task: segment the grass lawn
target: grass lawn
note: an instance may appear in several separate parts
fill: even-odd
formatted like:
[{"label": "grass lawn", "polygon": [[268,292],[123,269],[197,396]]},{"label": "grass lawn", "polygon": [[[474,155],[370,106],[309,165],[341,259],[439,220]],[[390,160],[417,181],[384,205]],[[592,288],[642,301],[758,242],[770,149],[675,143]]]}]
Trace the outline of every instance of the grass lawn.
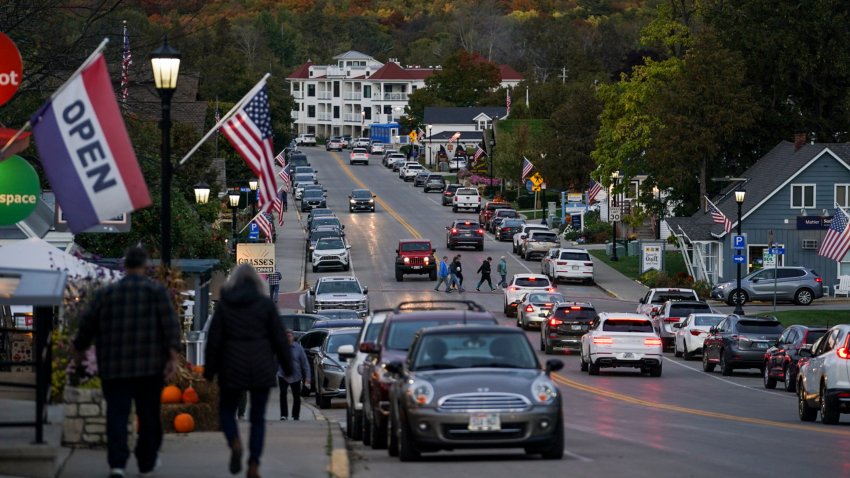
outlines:
[{"label": "grass lawn", "polygon": [[[636,279],[640,276],[640,257],[636,255],[622,256],[618,256],[619,261],[613,262],[604,250],[590,250],[589,252],[595,257],[618,271],[629,278]],[[677,251],[666,251],[664,262],[665,271],[669,276],[673,276],[681,272],[688,273],[681,253]]]},{"label": "grass lawn", "polygon": [[837,324],[850,323],[850,310],[784,310],[786,311],[768,312],[762,312],[756,315],[765,316],[774,316],[780,320],[785,327],[796,324],[810,326],[832,326]]}]

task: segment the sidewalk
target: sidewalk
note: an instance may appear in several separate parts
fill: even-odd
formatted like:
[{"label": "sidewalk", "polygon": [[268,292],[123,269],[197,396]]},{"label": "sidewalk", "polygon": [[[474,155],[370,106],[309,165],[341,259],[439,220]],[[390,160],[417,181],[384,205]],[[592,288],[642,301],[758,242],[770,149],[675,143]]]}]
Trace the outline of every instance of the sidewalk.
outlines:
[{"label": "sidewalk", "polygon": [[306,233],[301,215],[294,200],[290,200],[288,211],[284,213],[284,226],[275,225],[277,238],[275,245],[275,257],[278,269],[282,275],[280,294],[299,291],[303,289],[303,280],[305,276],[305,250]]}]

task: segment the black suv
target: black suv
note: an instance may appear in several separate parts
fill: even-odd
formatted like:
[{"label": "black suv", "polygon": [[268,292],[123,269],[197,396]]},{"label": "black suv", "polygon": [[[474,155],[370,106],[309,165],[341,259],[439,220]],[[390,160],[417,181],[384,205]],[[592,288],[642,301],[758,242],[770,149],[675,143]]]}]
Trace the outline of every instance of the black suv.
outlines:
[{"label": "black suv", "polygon": [[716,365],[720,366],[722,375],[727,376],[732,375],[734,369],[755,368],[761,369],[764,365],[764,355],[771,345],[775,344],[783,331],[783,326],[775,317],[761,317],[730,315],[716,326],[711,328],[708,336],[705,340],[703,350],[703,368],[705,372],[712,372]]},{"label": "black suv", "polygon": [[375,212],[375,202],[374,198],[377,196],[367,189],[354,189],[349,196],[349,211],[353,212],[357,210],[362,210]]},{"label": "black suv", "polygon": [[563,302],[555,305],[545,316],[545,320],[541,323],[540,350],[550,355],[557,349],[577,352],[581,351],[581,338],[588,330],[591,322],[597,318],[597,312],[591,303],[569,302]]},{"label": "black suv", "polygon": [[427,193],[432,190],[442,191],[445,189],[446,183],[444,176],[440,174],[429,173],[429,174],[425,180],[423,187],[423,192]]},{"label": "black suv", "polygon": [[458,246],[473,246],[479,251],[483,250],[484,242],[484,231],[481,225],[476,220],[462,219],[454,220],[451,226],[446,227],[447,232],[446,237],[446,247],[451,250]]},{"label": "black suv", "polygon": [[452,206],[453,198],[457,189],[462,186],[459,184],[447,184],[442,191],[442,206]]}]

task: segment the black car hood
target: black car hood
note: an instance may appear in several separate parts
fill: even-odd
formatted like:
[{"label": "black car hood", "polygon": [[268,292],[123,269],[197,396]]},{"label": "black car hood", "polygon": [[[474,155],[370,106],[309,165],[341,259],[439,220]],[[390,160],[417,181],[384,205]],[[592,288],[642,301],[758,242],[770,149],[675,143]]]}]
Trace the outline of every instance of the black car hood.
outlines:
[{"label": "black car hood", "polygon": [[443,395],[459,393],[514,393],[529,396],[532,382],[544,373],[538,369],[468,368],[430,371],[411,372],[411,377],[420,378],[432,384],[438,397]]}]

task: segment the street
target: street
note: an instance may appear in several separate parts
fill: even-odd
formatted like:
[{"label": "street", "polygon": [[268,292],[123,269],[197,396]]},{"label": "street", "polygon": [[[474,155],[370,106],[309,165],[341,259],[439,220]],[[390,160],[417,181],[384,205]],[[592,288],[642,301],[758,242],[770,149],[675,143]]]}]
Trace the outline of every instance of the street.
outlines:
[{"label": "street", "polygon": [[[395,476],[401,473],[419,477],[469,476],[508,477],[531,473],[551,473],[554,467],[568,467],[569,473],[579,476],[773,476],[777,474],[850,476],[850,423],[846,419],[836,427],[798,421],[795,396],[780,390],[764,390],[758,370],[738,371],[731,378],[703,372],[699,361],[684,361],[666,353],[662,378],[649,378],[631,370],[609,369],[596,378],[580,372],[577,356],[561,356],[566,367],[553,376],[563,395],[566,434],[565,459],[559,463],[526,457],[521,450],[461,451],[424,455],[420,462],[403,464],[383,450],[373,450],[359,442],[350,442],[353,476]],[[438,193],[425,194],[380,164],[380,157],[372,156],[369,166],[348,166],[347,152],[329,153],[319,148],[304,148],[328,194],[328,205],[341,218],[352,253],[352,273],[368,288],[371,310],[392,307],[404,300],[461,297],[476,301],[495,314],[503,325],[514,327],[514,319],[504,317],[502,291],[474,292],[478,279],[475,271],[485,257],[507,256],[509,273],[540,272],[540,261],[526,262],[511,253],[510,242],[496,242],[488,232],[483,252],[466,249],[448,251],[445,247],[445,228],[454,217],[478,217],[474,212],[452,214],[451,209],[440,205]],[[403,283],[395,281],[393,271],[394,252],[399,238],[430,238],[439,256],[462,254],[466,294],[435,292],[427,276],[405,276]],[[558,284],[558,291],[571,300],[592,302],[598,311],[634,311],[638,302],[615,299],[596,286]],[[377,212],[348,213],[347,196],[353,188],[369,188],[376,194]],[[337,399],[325,413],[330,420],[345,422],[344,400]],[[342,272],[324,271],[319,274],[307,273],[308,286],[319,275],[348,275]],[[535,350],[540,337],[538,330],[526,332]],[[278,244],[278,247],[304,247],[300,244]],[[759,306],[757,310],[770,310],[771,306]],[[541,362],[548,358],[538,351]]]}]

